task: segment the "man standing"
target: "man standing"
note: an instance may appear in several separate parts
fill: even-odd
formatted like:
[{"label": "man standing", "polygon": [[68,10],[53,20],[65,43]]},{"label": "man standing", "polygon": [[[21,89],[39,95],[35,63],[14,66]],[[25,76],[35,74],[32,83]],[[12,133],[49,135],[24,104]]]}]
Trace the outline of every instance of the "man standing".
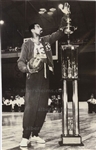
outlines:
[{"label": "man standing", "polygon": [[51,44],[55,42],[57,40],[61,38],[64,35],[63,30],[65,25],[66,27],[66,18],[64,14],[64,17],[61,19],[64,21],[62,21],[60,29],[50,35],[44,36],[45,37],[40,37],[40,36],[43,31],[39,24],[37,23],[35,23],[29,26],[29,30],[32,34],[32,36],[27,42],[23,43],[21,51],[20,59],[19,57],[18,62],[18,67],[21,72],[26,73],[26,84],[25,103],[25,107],[23,119],[23,133],[22,140],[20,144],[20,146],[28,146],[30,136],[32,136],[30,140],[35,141],[39,143],[45,143],[45,141],[41,138],[39,137],[39,133],[41,129],[45,119],[47,111],[48,111],[48,101],[49,81],[48,74],[49,70],[53,71],[54,69],[54,67],[52,57]]}]

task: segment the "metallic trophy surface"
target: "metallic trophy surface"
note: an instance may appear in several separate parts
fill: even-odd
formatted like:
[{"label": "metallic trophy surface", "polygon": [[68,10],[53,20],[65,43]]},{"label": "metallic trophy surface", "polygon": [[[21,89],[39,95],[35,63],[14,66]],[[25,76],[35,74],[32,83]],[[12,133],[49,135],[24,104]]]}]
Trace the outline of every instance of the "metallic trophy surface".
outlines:
[{"label": "metallic trophy surface", "polygon": [[[78,94],[78,49],[79,45],[72,45],[70,42],[70,35],[74,33],[74,32],[77,28],[71,25],[71,20],[70,16],[71,12],[70,9],[70,5],[67,3],[65,3],[64,6],[60,7],[61,11],[66,15],[67,26],[65,28],[64,33],[67,34],[68,38],[67,43],[66,45],[62,44],[61,45],[61,62],[63,85],[63,90],[62,99],[63,103],[62,112],[62,130],[61,141],[58,143],[61,145],[83,145],[82,143],[82,139],[79,132],[79,111]],[[72,112],[71,117],[69,116],[68,109],[68,95],[71,93],[68,93],[67,86],[68,82],[71,82],[72,84],[73,91],[72,102]]]}]

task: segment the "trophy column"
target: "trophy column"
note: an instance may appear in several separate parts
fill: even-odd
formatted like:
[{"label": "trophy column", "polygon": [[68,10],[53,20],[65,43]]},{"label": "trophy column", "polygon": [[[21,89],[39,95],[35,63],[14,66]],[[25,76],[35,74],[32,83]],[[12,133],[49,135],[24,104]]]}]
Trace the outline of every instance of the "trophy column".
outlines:
[{"label": "trophy column", "polygon": [[[62,115],[62,130],[61,141],[58,143],[61,145],[83,145],[82,143],[82,139],[79,133],[79,111],[78,94],[78,61],[78,45],[61,45],[62,53],[62,71],[63,87],[62,102],[63,100]],[[71,82],[72,84],[73,93],[72,100],[72,111],[70,116],[70,112],[68,115],[68,95],[71,93],[68,93],[67,86],[68,82]]]},{"label": "trophy column", "polygon": [[63,111],[62,116],[62,127],[63,125],[62,131],[65,136],[68,135],[68,102],[67,89],[67,83],[65,79],[63,82],[63,91],[65,91],[62,96],[63,100],[64,100],[63,103],[63,108],[65,108],[61,111]]},{"label": "trophy column", "polygon": [[[64,4],[64,10],[62,5],[60,8],[63,13],[65,13],[66,17],[67,24],[65,28],[64,33],[67,34],[68,38],[66,46],[65,44],[62,44],[61,47],[61,65],[62,71],[63,87],[62,102],[63,100],[62,115],[62,130],[61,141],[58,143],[62,146],[63,145],[79,145],[79,146],[83,145],[82,143],[82,139],[79,132],[79,111],[78,94],[78,49],[79,45],[74,45],[70,43],[70,34],[72,34],[77,28],[71,25],[70,10],[70,5],[67,3]],[[72,109],[71,116],[68,112],[68,95],[69,95],[67,87],[68,82],[71,82],[72,86],[73,93],[72,100]]]},{"label": "trophy column", "polygon": [[73,83],[73,131],[74,135],[77,135],[78,137],[79,133],[79,113],[78,109],[79,111],[78,102],[78,85],[77,80],[74,80]]}]

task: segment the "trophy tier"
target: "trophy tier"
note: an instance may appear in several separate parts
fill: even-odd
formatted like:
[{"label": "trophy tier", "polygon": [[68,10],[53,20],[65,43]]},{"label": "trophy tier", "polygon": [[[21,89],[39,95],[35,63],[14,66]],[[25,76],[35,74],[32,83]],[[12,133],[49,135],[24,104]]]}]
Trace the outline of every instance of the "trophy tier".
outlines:
[{"label": "trophy tier", "polygon": [[78,47],[80,46],[77,45],[73,45],[69,44],[67,45],[61,45],[61,50],[62,50],[61,54],[62,52],[61,57],[61,62],[62,74],[62,78],[66,80],[71,80],[78,79]]}]

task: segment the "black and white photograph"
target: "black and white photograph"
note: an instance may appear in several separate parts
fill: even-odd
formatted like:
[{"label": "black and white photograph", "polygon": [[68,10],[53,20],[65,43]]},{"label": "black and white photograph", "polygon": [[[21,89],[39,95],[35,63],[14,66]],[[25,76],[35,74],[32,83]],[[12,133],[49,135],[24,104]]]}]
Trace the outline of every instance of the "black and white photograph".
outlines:
[{"label": "black and white photograph", "polygon": [[0,131],[1,140],[0,141],[1,150],[96,150],[96,34],[95,36],[96,28],[96,1],[70,0],[67,1],[63,0],[0,0],[0,73],[0,97],[2,101],[0,111],[1,126]]}]

